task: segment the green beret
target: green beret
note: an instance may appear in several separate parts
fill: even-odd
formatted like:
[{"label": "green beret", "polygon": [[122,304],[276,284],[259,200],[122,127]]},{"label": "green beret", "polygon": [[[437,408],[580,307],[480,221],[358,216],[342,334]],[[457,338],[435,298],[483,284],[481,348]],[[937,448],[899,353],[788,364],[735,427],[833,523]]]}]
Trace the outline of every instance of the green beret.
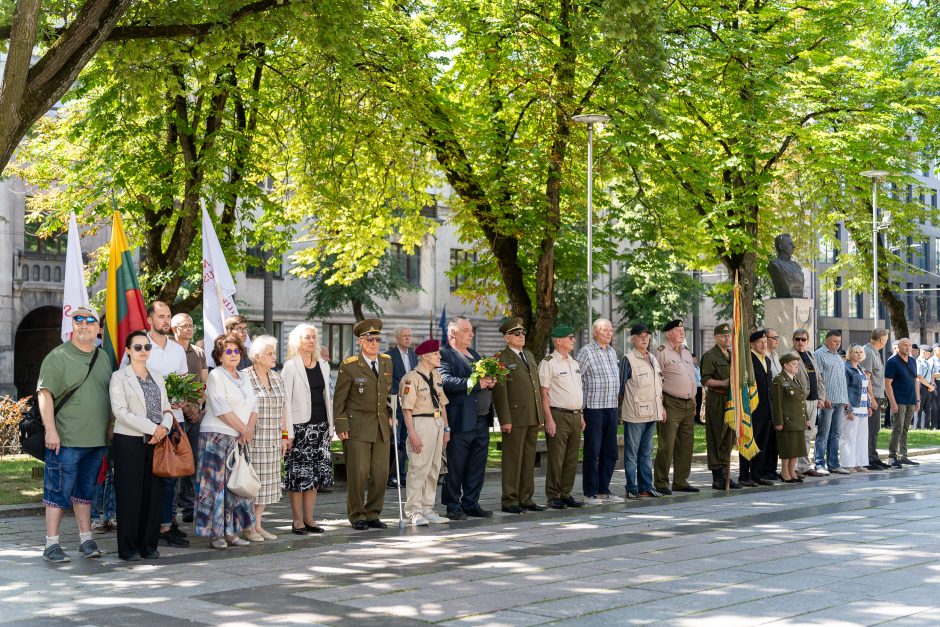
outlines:
[{"label": "green beret", "polygon": [[780,361],[781,365],[794,361],[799,361],[800,357],[793,353],[787,353],[780,357]]},{"label": "green beret", "polygon": [[714,328],[713,334],[716,335],[731,334],[731,328],[729,324],[725,323],[721,323]]},{"label": "green beret", "polygon": [[565,338],[573,334],[573,328],[569,326],[563,325],[558,325],[553,328],[550,333],[552,338]]}]

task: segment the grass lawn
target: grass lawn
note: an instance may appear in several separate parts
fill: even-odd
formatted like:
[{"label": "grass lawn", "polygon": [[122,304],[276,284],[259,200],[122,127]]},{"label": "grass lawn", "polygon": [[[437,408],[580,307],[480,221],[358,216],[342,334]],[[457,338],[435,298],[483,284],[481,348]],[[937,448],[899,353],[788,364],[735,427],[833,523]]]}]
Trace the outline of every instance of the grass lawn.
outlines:
[{"label": "grass lawn", "polygon": [[32,467],[43,467],[42,463],[27,455],[16,455],[12,456],[0,457],[0,505],[40,502],[42,498],[42,478],[32,478]]}]

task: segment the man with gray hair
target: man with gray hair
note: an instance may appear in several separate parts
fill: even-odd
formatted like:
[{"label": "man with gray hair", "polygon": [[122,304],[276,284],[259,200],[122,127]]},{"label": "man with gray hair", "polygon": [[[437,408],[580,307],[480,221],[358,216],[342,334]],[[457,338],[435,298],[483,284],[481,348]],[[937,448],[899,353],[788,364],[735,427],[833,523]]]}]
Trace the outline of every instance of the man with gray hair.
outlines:
[{"label": "man with gray hair", "polygon": [[872,391],[872,398],[870,404],[872,411],[868,419],[868,468],[872,470],[880,470],[889,468],[889,466],[881,461],[877,449],[877,441],[882,422],[882,413],[887,404],[885,391],[884,366],[880,353],[887,343],[888,335],[888,330],[883,328],[877,328],[872,331],[869,343],[864,346],[865,358],[860,365],[869,380]]},{"label": "man with gray hair", "polygon": [[[171,318],[171,326],[176,342],[184,349],[188,373],[204,383],[208,380],[208,370],[204,350],[191,343],[194,332],[194,322],[188,314],[178,313]],[[203,403],[187,403],[182,404],[184,419],[181,425],[189,441],[194,461],[197,459],[200,422],[204,414]],[[195,475],[179,479],[178,504],[182,512],[183,522],[194,522],[195,486]]]},{"label": "man with gray hair", "polygon": [[912,343],[909,338],[901,338],[898,344],[898,353],[890,358],[885,366],[884,374],[885,390],[893,417],[892,429],[889,447],[889,455],[892,467],[900,468],[904,465],[916,466],[920,464],[907,458],[907,437],[913,415],[919,408],[920,401],[915,360],[911,357]]},{"label": "man with gray hair", "polygon": [[[413,333],[410,328],[402,326],[395,330],[396,347],[389,351],[392,362],[392,398],[397,398],[399,393],[400,381],[407,373],[417,367],[418,357],[412,347]],[[398,475],[401,479],[403,488],[406,483],[406,465],[408,458],[405,444],[408,438],[408,434],[402,410],[399,404],[396,412],[397,418],[397,442],[393,441],[391,445],[390,457],[391,465],[387,487],[397,487],[394,447],[398,447]]]}]

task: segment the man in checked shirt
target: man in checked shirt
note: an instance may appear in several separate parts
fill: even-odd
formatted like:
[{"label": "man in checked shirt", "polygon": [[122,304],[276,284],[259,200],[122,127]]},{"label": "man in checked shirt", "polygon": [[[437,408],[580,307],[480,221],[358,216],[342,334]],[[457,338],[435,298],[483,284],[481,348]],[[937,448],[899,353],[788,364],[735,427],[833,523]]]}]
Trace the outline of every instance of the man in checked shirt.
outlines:
[{"label": "man in checked shirt", "polygon": [[580,364],[585,403],[584,418],[585,422],[583,456],[583,491],[586,505],[623,502],[623,498],[613,495],[610,490],[610,482],[618,457],[617,433],[619,422],[618,396],[619,390],[619,358],[611,344],[613,329],[609,320],[600,317],[592,325],[593,341],[579,350],[576,361]]}]

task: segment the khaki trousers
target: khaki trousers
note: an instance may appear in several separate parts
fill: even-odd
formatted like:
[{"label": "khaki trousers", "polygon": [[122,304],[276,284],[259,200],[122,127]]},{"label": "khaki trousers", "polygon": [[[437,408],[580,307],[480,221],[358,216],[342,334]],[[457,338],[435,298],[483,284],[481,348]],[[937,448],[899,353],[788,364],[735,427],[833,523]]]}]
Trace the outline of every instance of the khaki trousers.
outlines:
[{"label": "khaki trousers", "polygon": [[389,465],[389,442],[383,441],[370,442],[351,439],[344,440],[344,448],[347,466],[347,508],[348,518],[351,523],[361,520],[377,520],[383,508]]},{"label": "khaki trousers", "polygon": [[907,447],[908,433],[912,421],[914,410],[914,405],[906,404],[898,404],[898,411],[892,415],[892,429],[889,444],[889,456],[891,460],[906,460],[908,455]]},{"label": "khaki trousers", "polygon": [[556,425],[556,432],[554,438],[546,435],[547,451],[547,465],[545,487],[545,492],[547,500],[570,498],[576,477],[581,440],[581,413],[563,412],[552,409],[551,413]]},{"label": "khaki trousers", "polygon": [[672,490],[687,488],[690,475],[694,438],[695,399],[679,399],[664,394],[664,404],[667,416],[666,422],[657,422],[658,445],[654,465],[654,485],[657,490],[669,487],[669,477],[670,465],[674,468]]},{"label": "khaki trousers", "polygon": [[426,416],[412,416],[414,432],[421,441],[421,453],[414,451],[409,437],[406,443],[409,466],[407,476],[405,515],[422,514],[432,511],[436,500],[437,483],[441,468],[444,428],[443,419]]},{"label": "khaki trousers", "polygon": [[535,455],[537,437],[540,425],[536,424],[529,426],[513,425],[511,433],[503,433],[502,446],[502,494],[501,503],[502,507],[520,506],[524,507],[533,504]]}]

